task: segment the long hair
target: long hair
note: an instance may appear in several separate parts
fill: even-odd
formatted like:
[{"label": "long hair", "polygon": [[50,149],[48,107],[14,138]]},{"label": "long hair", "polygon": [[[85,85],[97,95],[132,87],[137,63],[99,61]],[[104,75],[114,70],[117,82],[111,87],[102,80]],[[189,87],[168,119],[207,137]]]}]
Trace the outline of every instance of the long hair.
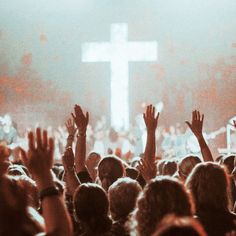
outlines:
[{"label": "long hair", "polygon": [[202,210],[209,209],[224,211],[228,211],[230,203],[229,194],[229,181],[228,177],[224,168],[218,164],[209,162],[205,163],[201,163],[196,166],[186,181],[186,185],[191,192],[195,203],[197,213]]},{"label": "long hair", "polygon": [[106,193],[99,185],[91,183],[86,183],[88,184],[83,184],[79,186],[75,193],[74,198],[74,203],[75,213],[78,220],[88,228],[90,232],[94,234],[94,235],[108,232],[110,230],[112,223],[111,219],[108,216],[109,202]]},{"label": "long hair", "polygon": [[157,177],[151,181],[146,186],[138,201],[137,206],[137,210],[135,214],[135,218],[137,222],[136,230],[140,236],[148,236],[152,234],[155,230],[155,226],[168,214],[174,214],[177,216],[192,216],[193,212],[193,207],[190,195],[187,192],[184,186],[179,182],[173,178],[169,177]]}]

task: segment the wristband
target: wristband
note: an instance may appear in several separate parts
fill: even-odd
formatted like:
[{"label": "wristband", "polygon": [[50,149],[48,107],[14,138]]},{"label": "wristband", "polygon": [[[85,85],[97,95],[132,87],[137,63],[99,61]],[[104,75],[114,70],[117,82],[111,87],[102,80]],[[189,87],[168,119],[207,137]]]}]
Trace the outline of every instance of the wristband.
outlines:
[{"label": "wristband", "polygon": [[79,134],[78,133],[77,138],[82,137],[86,137],[86,134]]},{"label": "wristband", "polygon": [[46,197],[57,196],[61,193],[60,192],[58,188],[59,187],[52,186],[47,188],[46,188],[40,191],[39,196],[39,197],[41,201]]}]

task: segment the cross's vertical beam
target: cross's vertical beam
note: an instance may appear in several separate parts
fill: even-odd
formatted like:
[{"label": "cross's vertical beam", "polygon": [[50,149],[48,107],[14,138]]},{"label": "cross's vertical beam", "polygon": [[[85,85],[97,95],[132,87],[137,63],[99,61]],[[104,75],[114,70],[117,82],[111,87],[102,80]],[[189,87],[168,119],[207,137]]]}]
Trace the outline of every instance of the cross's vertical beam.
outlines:
[{"label": "cross's vertical beam", "polygon": [[128,42],[128,28],[127,24],[111,24],[111,31],[110,42],[92,43],[84,43],[82,46],[82,62],[110,62],[111,70],[111,82],[110,86],[111,90],[110,104],[111,116],[111,125],[118,130],[121,129],[129,129],[129,119],[129,64],[128,66],[129,61],[157,61],[157,42]]},{"label": "cross's vertical beam", "polygon": [[127,52],[124,47],[127,43],[128,37],[128,29],[127,24],[111,24],[111,41],[112,49],[111,72],[111,101],[110,105],[111,109],[111,124],[116,128],[123,128],[127,130],[129,127],[129,85],[128,59],[126,53]]}]

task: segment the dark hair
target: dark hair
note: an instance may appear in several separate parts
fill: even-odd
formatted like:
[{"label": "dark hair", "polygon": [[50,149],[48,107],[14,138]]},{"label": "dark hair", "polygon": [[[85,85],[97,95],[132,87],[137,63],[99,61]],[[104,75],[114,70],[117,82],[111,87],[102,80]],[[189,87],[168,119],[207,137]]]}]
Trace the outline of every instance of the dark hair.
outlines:
[{"label": "dark hair", "polygon": [[174,178],[165,176],[159,176],[149,182],[146,186],[138,201],[137,205],[137,209],[135,217],[137,221],[137,225],[136,229],[140,236],[148,236],[152,234],[155,230],[155,226],[162,220],[162,218],[168,214],[174,214],[178,216],[192,216],[193,212],[193,207],[190,195],[187,192],[184,186]]},{"label": "dark hair", "polygon": [[228,156],[224,156],[220,161],[220,164],[225,166],[227,169],[228,174],[231,174],[234,168],[235,163],[234,163],[236,159],[234,155],[226,155]]},{"label": "dark hair", "polygon": [[180,162],[178,164],[178,172],[179,176],[182,180],[186,180],[186,179],[193,169],[198,163],[201,163],[201,159],[197,156],[195,156],[189,155],[191,156],[187,156],[180,160]]},{"label": "dark hair", "polygon": [[29,177],[2,177],[0,181],[0,235],[9,235],[16,236],[14,235],[25,236],[32,236],[42,231],[43,230],[39,224],[30,216],[28,211],[29,203],[29,191],[25,191],[28,183],[30,184],[27,179]]},{"label": "dark hair", "polygon": [[111,227],[112,223],[111,219],[108,216],[109,202],[106,193],[99,185],[91,183],[87,183],[79,186],[74,195],[74,204],[75,212],[76,216],[81,223],[86,225],[89,228],[90,232],[94,234],[105,233],[109,231]]},{"label": "dark hair", "polygon": [[186,182],[186,186],[188,187],[192,194],[193,198],[195,202],[196,210],[197,212],[202,210],[209,209],[228,211],[229,203],[230,205],[229,192],[229,181],[228,177],[224,168],[218,164],[210,162],[205,163],[201,163],[196,166],[188,178]]},{"label": "dark hair", "polygon": [[103,188],[106,190],[108,190],[109,186],[113,183],[119,178],[123,177],[125,173],[124,165],[120,159],[114,156],[106,156],[108,157],[104,157],[100,162],[98,166],[98,174],[99,178],[102,183]]},{"label": "dark hair", "polygon": [[132,167],[129,167],[125,169],[126,175],[128,177],[135,180],[138,178],[139,173],[137,169]]},{"label": "dark hair", "polygon": [[125,220],[134,209],[136,205],[136,201],[138,196],[141,191],[141,187],[137,181],[130,178],[120,178],[110,186],[108,193],[108,195],[110,206],[110,211],[113,219],[116,220],[121,220],[121,219]]},{"label": "dark hair", "polygon": [[162,168],[163,173],[161,174],[166,175],[172,176],[173,174],[174,176],[175,171],[176,173],[177,167],[177,162],[174,160],[169,160],[165,162]]},{"label": "dark hair", "polygon": [[157,230],[156,231],[152,236],[206,236],[206,234],[201,224],[196,220],[191,217],[177,217],[173,215],[169,215],[163,219],[161,223],[157,226]]}]

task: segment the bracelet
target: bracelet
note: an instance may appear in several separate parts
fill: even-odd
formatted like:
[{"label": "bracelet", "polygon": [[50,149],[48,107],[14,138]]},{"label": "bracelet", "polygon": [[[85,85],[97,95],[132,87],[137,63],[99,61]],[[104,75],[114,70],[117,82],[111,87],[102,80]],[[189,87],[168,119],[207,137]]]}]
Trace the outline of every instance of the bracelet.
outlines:
[{"label": "bracelet", "polygon": [[86,137],[86,133],[84,134],[77,134],[77,138],[82,137]]},{"label": "bracelet", "polygon": [[59,187],[52,186],[47,188],[46,188],[40,191],[39,196],[39,197],[41,201],[46,197],[57,196],[61,193],[60,192],[58,188]]}]

